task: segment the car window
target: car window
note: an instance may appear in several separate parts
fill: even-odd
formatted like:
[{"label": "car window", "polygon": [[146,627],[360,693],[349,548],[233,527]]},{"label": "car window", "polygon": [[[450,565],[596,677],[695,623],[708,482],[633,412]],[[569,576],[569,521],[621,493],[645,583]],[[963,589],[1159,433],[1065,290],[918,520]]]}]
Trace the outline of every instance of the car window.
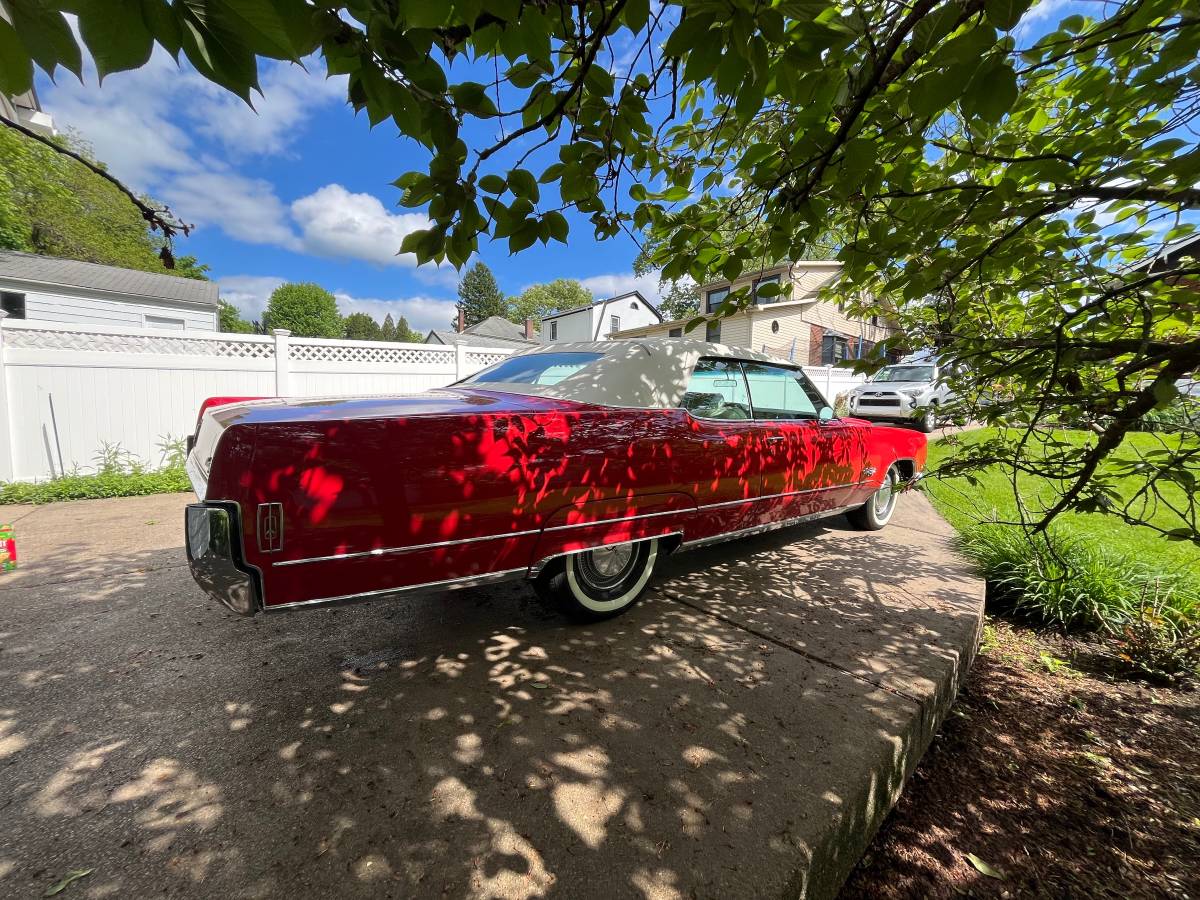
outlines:
[{"label": "car window", "polygon": [[932,381],[934,377],[934,367],[927,365],[895,365],[885,367],[874,375],[871,381],[876,382],[925,382]]},{"label": "car window", "polygon": [[817,418],[819,409],[825,405],[823,398],[799,371],[781,366],[754,362],[743,362],[743,367],[748,383],[754,418],[768,420]]},{"label": "car window", "polygon": [[604,354],[584,352],[546,352],[510,357],[461,380],[457,384],[486,383],[511,383],[541,385],[553,385],[600,358]]},{"label": "car window", "polygon": [[698,418],[730,420],[743,420],[751,418],[751,407],[745,378],[738,361],[702,358],[696,364],[681,403],[682,407]]}]

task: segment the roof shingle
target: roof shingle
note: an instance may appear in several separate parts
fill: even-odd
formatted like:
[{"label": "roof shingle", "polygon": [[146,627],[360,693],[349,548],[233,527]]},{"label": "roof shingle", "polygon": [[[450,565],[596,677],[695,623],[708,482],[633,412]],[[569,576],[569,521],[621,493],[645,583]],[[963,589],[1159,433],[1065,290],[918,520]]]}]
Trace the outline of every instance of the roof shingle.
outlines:
[{"label": "roof shingle", "polygon": [[60,258],[13,251],[0,251],[0,278],[75,287],[141,297],[189,302],[214,307],[218,305],[218,286],[213,282]]}]

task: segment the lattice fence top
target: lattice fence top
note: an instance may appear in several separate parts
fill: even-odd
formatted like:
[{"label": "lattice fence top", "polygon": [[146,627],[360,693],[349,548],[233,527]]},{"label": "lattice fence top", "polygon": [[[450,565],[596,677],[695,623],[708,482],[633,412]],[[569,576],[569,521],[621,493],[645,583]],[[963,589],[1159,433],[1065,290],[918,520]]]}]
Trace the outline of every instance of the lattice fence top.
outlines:
[{"label": "lattice fence top", "polygon": [[272,359],[275,354],[274,341],[253,341],[231,336],[227,338],[197,338],[171,335],[142,335],[6,328],[4,332],[4,342],[7,347],[33,349],[217,357],[239,359]]},{"label": "lattice fence top", "polygon": [[468,350],[466,354],[467,360],[470,363],[478,364],[482,366],[488,366],[507,358],[509,354],[492,352],[473,352]]},{"label": "lattice fence top", "polygon": [[454,365],[453,348],[416,347],[400,345],[374,344],[350,344],[344,345],[310,342],[292,339],[289,349],[290,358],[297,361],[353,363],[372,363],[398,365]]}]

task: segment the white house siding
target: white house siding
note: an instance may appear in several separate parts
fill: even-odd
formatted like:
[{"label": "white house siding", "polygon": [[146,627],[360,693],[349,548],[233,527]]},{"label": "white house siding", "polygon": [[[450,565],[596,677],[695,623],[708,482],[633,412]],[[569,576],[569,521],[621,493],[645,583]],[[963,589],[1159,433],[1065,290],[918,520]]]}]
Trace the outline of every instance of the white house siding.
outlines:
[{"label": "white house siding", "polygon": [[174,304],[169,301],[155,301],[148,298],[107,296],[101,292],[62,288],[52,291],[44,287],[25,284],[16,281],[0,280],[0,291],[25,294],[26,321],[83,325],[145,327],[168,327],[166,322],[147,321],[147,315],[162,320],[182,321],[186,330],[216,331],[218,326],[216,309],[195,304]]},{"label": "white house siding", "polygon": [[[594,328],[593,311],[594,307],[586,307],[559,316],[543,318],[541,325],[541,335],[543,343],[590,341],[596,339]],[[557,323],[556,327],[550,324]]]},{"label": "white house siding", "polygon": [[[597,303],[562,314],[542,317],[540,334],[542,343],[603,340],[608,338],[611,332],[611,320],[614,315],[620,318],[620,331],[658,324],[660,320],[647,301],[639,296],[628,295]],[[556,329],[551,323],[557,323]]]}]

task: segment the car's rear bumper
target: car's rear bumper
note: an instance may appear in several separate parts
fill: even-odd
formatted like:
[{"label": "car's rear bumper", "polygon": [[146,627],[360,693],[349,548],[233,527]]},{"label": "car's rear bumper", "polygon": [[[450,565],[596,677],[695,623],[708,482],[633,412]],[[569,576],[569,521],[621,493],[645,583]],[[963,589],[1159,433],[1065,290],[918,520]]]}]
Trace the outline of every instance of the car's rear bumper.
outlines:
[{"label": "car's rear bumper", "polygon": [[262,595],[258,572],[244,563],[240,545],[241,523],[237,504],[198,503],[188,505],[185,512],[186,550],[191,573],[197,584],[213,598],[240,615],[252,616],[262,608]]}]

